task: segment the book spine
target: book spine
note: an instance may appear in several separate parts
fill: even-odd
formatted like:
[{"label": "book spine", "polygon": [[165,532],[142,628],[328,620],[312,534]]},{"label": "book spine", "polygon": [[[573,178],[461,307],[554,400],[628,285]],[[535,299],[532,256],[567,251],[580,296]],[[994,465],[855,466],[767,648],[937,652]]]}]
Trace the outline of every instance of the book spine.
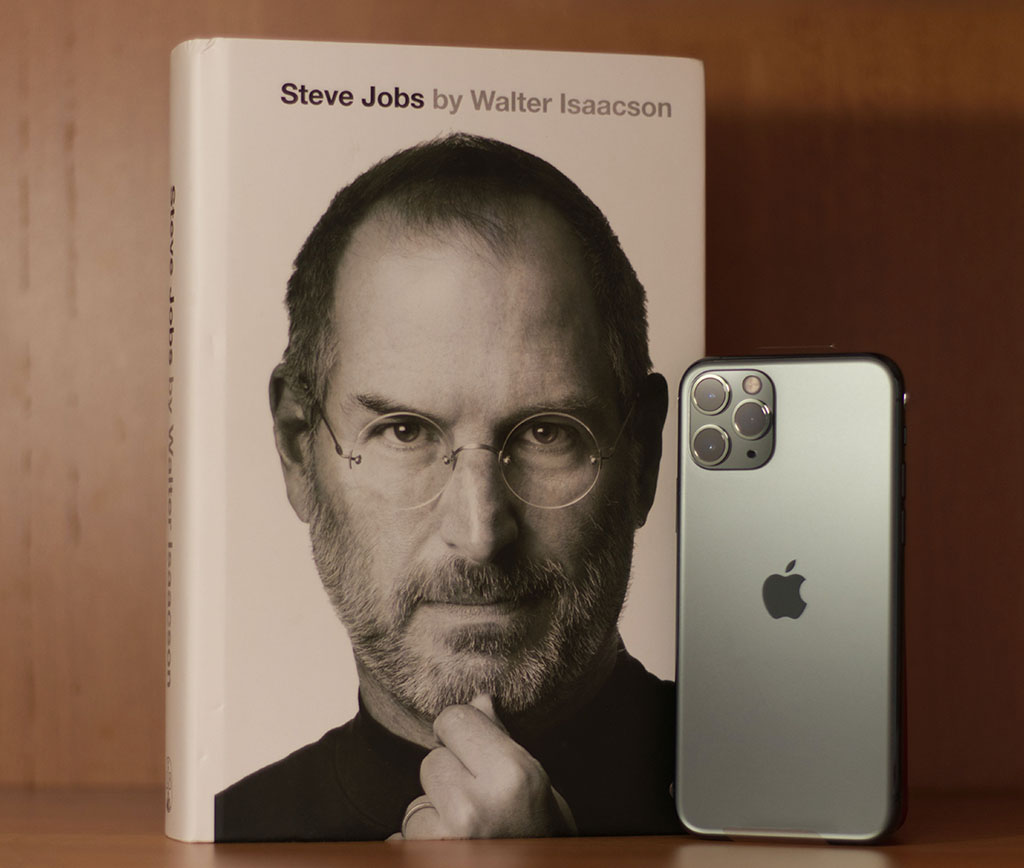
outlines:
[{"label": "book spine", "polygon": [[215,40],[197,40],[177,46],[171,58],[170,237],[167,358],[168,364],[166,611],[165,686],[166,692],[165,831],[168,836],[188,841],[213,840],[213,790],[218,778],[219,736],[223,659],[222,621],[224,589],[224,497],[223,474],[224,440],[221,384],[223,380],[222,268],[218,239],[223,233],[223,192],[218,169],[225,138],[223,126],[223,61]]}]

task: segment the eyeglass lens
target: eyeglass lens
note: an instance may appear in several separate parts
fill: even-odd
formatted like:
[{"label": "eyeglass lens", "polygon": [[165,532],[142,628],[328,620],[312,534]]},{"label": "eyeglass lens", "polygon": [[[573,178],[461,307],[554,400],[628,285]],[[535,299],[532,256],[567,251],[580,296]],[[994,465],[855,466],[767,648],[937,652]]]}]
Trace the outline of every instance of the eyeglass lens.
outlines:
[{"label": "eyeglass lens", "polygon": [[[353,471],[352,482],[395,502],[400,508],[412,508],[426,504],[438,496],[448,483],[459,455],[447,434],[431,420],[415,414],[395,413],[379,417],[364,427],[353,444],[349,464]],[[498,461],[502,477],[513,494],[527,504],[543,508],[558,508],[571,505],[587,494],[596,482],[601,466],[599,447],[590,429],[575,417],[557,413],[546,413],[530,417],[513,428],[503,443]]]}]

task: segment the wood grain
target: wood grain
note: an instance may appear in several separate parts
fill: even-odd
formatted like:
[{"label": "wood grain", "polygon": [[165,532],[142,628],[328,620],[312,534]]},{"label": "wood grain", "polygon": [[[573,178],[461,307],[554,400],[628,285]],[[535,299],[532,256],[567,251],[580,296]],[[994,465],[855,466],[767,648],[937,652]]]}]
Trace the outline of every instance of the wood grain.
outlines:
[{"label": "wood grain", "polygon": [[559,838],[506,840],[251,844],[184,844],[163,837],[160,791],[18,792],[0,790],[0,849],[6,864],[71,868],[245,868],[252,866],[415,866],[422,868],[570,868],[599,865],[647,868],[725,868],[736,865],[764,868],[953,868],[1019,866],[1024,860],[1024,800],[1021,796],[919,793],[911,800],[911,812],[904,828],[880,846],[712,841],[683,836],[615,838]]}]

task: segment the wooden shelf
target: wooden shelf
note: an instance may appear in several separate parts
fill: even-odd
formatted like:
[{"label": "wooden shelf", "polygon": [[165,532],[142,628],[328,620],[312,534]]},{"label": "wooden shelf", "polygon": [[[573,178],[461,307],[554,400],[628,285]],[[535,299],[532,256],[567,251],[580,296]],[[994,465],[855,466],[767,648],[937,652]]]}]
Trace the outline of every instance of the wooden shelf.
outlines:
[{"label": "wooden shelf", "polygon": [[593,865],[710,868],[733,865],[796,868],[822,865],[840,868],[892,868],[899,866],[1019,866],[1024,864],[1024,794],[962,794],[920,793],[912,795],[907,823],[884,847],[717,842],[678,837],[555,839],[383,843],[240,845],[185,844],[165,838],[163,833],[160,791],[0,790],[0,862],[5,866],[58,866],[62,868],[195,866],[402,866],[406,868],[537,868]]}]

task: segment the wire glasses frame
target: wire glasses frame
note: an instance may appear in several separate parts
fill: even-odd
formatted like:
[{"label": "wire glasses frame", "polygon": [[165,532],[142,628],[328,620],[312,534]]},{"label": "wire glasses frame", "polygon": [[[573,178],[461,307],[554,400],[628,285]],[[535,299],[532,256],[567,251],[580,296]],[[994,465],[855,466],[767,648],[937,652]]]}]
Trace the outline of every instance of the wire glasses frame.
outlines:
[{"label": "wire glasses frame", "polygon": [[461,453],[480,449],[496,456],[500,474],[507,489],[521,502],[539,509],[562,509],[580,502],[594,489],[604,462],[613,458],[636,405],[633,401],[609,450],[602,451],[592,430],[578,417],[557,411],[534,413],[513,426],[499,448],[485,443],[467,443],[455,448],[450,434],[430,418],[407,410],[383,414],[367,423],[356,436],[351,449],[346,453],[321,406],[314,406],[330,435],[337,455],[347,461],[350,469],[362,466],[369,472],[361,478],[393,494],[407,488],[398,499],[415,501],[399,510],[417,509],[430,503],[444,493]]}]

